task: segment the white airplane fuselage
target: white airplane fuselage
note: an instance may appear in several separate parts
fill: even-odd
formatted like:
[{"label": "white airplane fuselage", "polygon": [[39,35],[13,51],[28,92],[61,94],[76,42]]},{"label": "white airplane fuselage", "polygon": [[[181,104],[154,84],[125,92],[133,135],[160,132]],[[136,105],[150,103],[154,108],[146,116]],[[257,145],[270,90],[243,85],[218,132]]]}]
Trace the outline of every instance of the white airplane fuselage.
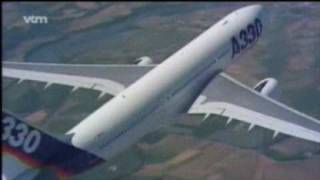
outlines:
[{"label": "white airplane fuselage", "polygon": [[232,12],[164,61],[130,86],[87,117],[66,133],[72,136],[71,143],[75,146],[93,153],[105,159],[109,159],[137,141],[146,134],[162,126],[171,122],[180,115],[187,112],[202,91],[212,79],[229,65],[243,52],[254,45],[261,35],[262,29],[262,24],[261,13],[262,7],[258,5],[253,5],[242,8]]}]

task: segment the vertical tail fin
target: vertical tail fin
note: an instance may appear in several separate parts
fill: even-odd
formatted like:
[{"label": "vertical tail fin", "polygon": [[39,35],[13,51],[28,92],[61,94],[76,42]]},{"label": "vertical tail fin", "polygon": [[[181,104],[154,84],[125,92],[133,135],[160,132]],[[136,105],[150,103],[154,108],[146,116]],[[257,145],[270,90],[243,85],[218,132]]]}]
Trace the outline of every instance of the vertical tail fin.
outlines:
[{"label": "vertical tail fin", "polygon": [[2,178],[7,179],[17,179],[15,178],[31,179],[36,176],[42,170],[47,170],[61,177],[73,175],[80,173],[104,161],[100,158],[90,153],[67,144],[60,141],[36,128],[31,126],[11,113],[2,110],[2,141],[3,171]]}]

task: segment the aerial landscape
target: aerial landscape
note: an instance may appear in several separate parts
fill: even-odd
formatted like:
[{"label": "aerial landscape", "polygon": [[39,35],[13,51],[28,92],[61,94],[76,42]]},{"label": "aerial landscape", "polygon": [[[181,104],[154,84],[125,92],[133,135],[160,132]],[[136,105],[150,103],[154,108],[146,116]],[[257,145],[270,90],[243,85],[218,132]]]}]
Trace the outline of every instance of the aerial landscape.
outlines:
[{"label": "aerial landscape", "polygon": [[[59,3],[49,2],[7,2],[2,4],[3,15],[2,32],[3,38],[2,61],[84,64],[133,64],[136,59],[142,56],[149,56],[158,64],[227,14],[236,9],[251,4],[247,2],[202,2],[198,3],[192,2],[72,2]],[[226,126],[226,118],[213,116],[203,122],[196,116],[179,120],[174,124],[147,135],[129,149],[109,161],[73,178],[78,179],[163,179],[186,180],[196,179],[229,180],[249,179],[256,180],[280,180],[284,179],[299,180],[317,180],[320,176],[320,144],[284,135],[272,139],[272,131],[257,127],[248,133],[248,124],[234,121]],[[264,35],[257,45],[246,53],[227,70],[228,74],[250,87],[266,77],[272,77],[278,79],[281,95],[278,100],[320,120],[320,2],[262,2],[269,20],[264,29]],[[20,83],[17,79],[2,78],[3,107],[24,118],[31,124],[59,138],[69,129],[110,99],[112,95],[106,95],[98,99],[99,91],[81,88],[71,93],[71,87],[54,84],[46,88],[44,83],[30,81],[26,80]],[[24,21],[24,16],[39,16],[46,17],[47,22],[34,24]],[[46,170],[37,179],[55,179],[54,175],[48,177]]]}]

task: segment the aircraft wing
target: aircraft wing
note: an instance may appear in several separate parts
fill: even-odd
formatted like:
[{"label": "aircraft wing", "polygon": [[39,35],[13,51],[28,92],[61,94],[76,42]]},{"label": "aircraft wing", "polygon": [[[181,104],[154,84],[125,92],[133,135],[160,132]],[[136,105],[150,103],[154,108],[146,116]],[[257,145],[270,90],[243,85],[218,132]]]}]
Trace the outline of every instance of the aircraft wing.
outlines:
[{"label": "aircraft wing", "polygon": [[18,83],[24,80],[31,80],[43,82],[46,82],[47,84],[45,88],[52,84],[58,84],[72,86],[74,91],[78,88],[86,88],[101,91],[100,97],[107,93],[112,95],[116,95],[132,83],[138,79],[153,68],[154,65],[141,66],[135,65],[105,65],[99,64],[95,65],[87,64],[65,64],[43,63],[29,63],[13,62],[9,62],[3,61],[2,73],[3,77],[15,78],[19,79]]},{"label": "aircraft wing", "polygon": [[281,133],[308,140],[315,142],[320,143],[320,121],[308,116],[270,98],[262,95],[255,91],[249,88],[227,75],[222,73],[212,81],[195,102],[191,108],[190,108],[188,113],[193,114],[205,114],[204,121],[210,114],[214,114],[229,117],[227,123],[230,123],[234,119],[250,124],[249,129],[250,131],[254,126],[258,126],[269,129],[274,131],[274,137],[279,133]]}]

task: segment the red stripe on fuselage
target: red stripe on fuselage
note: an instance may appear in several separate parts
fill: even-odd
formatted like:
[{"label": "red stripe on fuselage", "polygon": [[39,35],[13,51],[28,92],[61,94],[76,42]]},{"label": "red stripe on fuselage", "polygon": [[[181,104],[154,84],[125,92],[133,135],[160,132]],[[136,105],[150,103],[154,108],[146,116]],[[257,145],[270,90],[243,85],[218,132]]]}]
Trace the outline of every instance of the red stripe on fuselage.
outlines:
[{"label": "red stripe on fuselage", "polygon": [[37,159],[32,159],[31,157],[26,154],[22,152],[17,149],[11,147],[5,144],[2,144],[2,153],[4,154],[8,154],[18,158],[21,161],[25,164],[26,164],[32,167],[33,168],[42,168],[49,169],[56,173],[60,177],[58,178],[63,178],[63,179],[72,175],[74,174],[67,172],[60,168],[56,166],[52,165],[45,164],[36,160]]}]

